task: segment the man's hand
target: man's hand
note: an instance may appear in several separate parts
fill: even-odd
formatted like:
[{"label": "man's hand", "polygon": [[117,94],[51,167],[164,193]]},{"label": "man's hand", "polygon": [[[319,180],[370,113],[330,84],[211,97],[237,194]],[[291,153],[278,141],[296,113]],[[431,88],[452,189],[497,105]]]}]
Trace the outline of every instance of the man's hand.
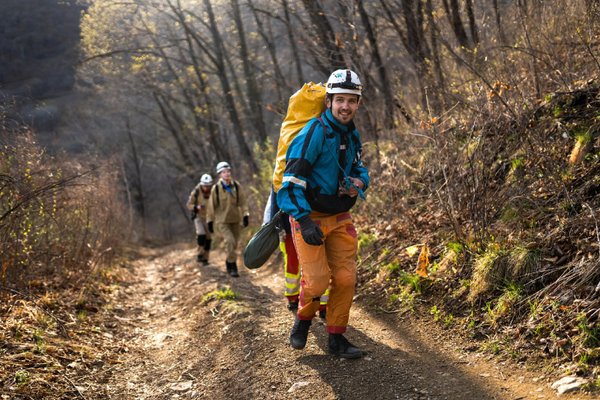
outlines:
[{"label": "man's hand", "polygon": [[318,246],[323,244],[324,235],[320,227],[308,216],[304,216],[297,220],[300,226],[302,236],[305,242],[310,245]]},{"label": "man's hand", "polygon": [[213,222],[211,221],[209,222],[208,223],[208,229],[210,233],[214,233],[214,229]]},{"label": "man's hand", "polygon": [[249,216],[247,215],[243,217],[243,226],[246,227],[249,225]]},{"label": "man's hand", "polygon": [[[352,177],[347,178],[357,187],[362,190],[363,189],[365,185],[364,184],[360,179]],[[359,193],[357,189],[353,186],[351,186],[348,191],[347,195],[351,197],[356,197]]]}]

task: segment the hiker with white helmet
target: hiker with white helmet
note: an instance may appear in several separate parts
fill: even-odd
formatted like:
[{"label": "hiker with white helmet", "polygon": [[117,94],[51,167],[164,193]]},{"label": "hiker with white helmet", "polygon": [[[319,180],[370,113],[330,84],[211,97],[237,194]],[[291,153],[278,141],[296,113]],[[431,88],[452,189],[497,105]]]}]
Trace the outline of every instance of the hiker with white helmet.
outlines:
[{"label": "hiker with white helmet", "polygon": [[231,167],[229,163],[222,161],[217,164],[216,172],[219,176],[219,180],[212,188],[208,202],[207,217],[209,231],[212,233],[216,232],[223,237],[226,253],[226,267],[227,273],[233,277],[239,277],[237,266],[237,248],[242,226],[247,227],[249,223],[249,214],[245,195],[238,182],[232,178]]},{"label": "hiker with white helmet", "polygon": [[209,232],[206,218],[208,201],[213,183],[212,177],[208,173],[201,176],[200,181],[191,192],[187,202],[187,207],[191,212],[191,218],[194,223],[198,248],[197,261],[207,266],[211,244],[211,232]]},{"label": "hiker with white helmet", "polygon": [[362,197],[369,184],[369,174],[361,159],[362,142],[353,121],[360,104],[362,85],[356,73],[347,68],[332,73],[326,84],[326,110],[318,117],[309,121],[293,140],[287,151],[283,183],[277,194],[277,204],[290,218],[295,246],[302,269],[300,299],[300,304],[290,336],[290,344],[295,349],[303,349],[306,344],[311,322],[319,308],[320,297],[330,287],[326,318],[330,353],[343,358],[360,358],[363,352],[348,341],[343,335],[347,328],[356,281],[357,234],[349,211],[355,203],[358,195]]}]

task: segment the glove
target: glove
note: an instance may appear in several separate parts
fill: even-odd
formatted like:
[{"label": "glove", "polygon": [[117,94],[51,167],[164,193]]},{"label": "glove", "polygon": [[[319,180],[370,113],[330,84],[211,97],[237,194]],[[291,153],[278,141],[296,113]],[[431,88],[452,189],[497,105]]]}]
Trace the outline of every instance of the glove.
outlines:
[{"label": "glove", "polygon": [[323,244],[324,235],[320,227],[308,216],[304,216],[297,220],[300,226],[302,236],[305,242],[310,245],[318,246]]},{"label": "glove", "polygon": [[248,217],[247,215],[243,217],[243,226],[246,227],[248,226],[249,222],[249,215]]},{"label": "glove", "polygon": [[214,233],[214,229],[213,222],[211,221],[209,222],[208,223],[208,229],[210,233]]}]

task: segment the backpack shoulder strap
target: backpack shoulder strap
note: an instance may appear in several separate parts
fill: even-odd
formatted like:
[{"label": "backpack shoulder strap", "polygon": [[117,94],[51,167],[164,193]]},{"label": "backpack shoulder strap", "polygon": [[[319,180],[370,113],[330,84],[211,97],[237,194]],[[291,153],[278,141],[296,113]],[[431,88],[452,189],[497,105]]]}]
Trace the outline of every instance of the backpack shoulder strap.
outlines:
[{"label": "backpack shoulder strap", "polygon": [[235,179],[234,181],[234,185],[236,192],[236,205],[239,206],[239,190],[238,183]]},{"label": "backpack shoulder strap", "polygon": [[218,207],[220,203],[219,194],[219,190],[218,186],[220,186],[220,180],[218,183],[213,186],[211,190],[215,192],[216,200],[216,207]]},{"label": "backpack shoulder strap", "polygon": [[323,137],[323,143],[324,145],[327,137],[328,130],[328,127],[323,120],[321,116],[318,116],[317,118],[322,127],[324,132]]}]

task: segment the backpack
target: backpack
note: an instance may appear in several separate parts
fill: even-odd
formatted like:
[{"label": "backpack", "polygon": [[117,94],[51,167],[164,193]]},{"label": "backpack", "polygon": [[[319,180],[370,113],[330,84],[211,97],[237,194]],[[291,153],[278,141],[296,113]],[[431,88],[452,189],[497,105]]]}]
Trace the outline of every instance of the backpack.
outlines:
[{"label": "backpack", "polygon": [[304,86],[290,97],[286,114],[281,127],[272,181],[275,194],[281,188],[286,162],[286,152],[291,142],[302,129],[312,118],[319,117],[325,108],[325,103],[326,89],[324,84],[310,82],[303,85]]},{"label": "backpack", "polygon": [[[325,108],[325,102],[326,90],[324,84],[309,82],[290,97],[286,114],[281,127],[272,181],[273,189],[270,196],[274,195],[281,187],[286,163],[286,152],[291,142],[310,120],[321,115]],[[286,218],[281,211],[270,209],[269,216],[261,228],[253,236],[246,246],[243,253],[245,266],[251,269],[259,268],[264,264],[279,245],[279,233],[280,225]],[[276,201],[271,199],[272,203],[276,207]]]}]

